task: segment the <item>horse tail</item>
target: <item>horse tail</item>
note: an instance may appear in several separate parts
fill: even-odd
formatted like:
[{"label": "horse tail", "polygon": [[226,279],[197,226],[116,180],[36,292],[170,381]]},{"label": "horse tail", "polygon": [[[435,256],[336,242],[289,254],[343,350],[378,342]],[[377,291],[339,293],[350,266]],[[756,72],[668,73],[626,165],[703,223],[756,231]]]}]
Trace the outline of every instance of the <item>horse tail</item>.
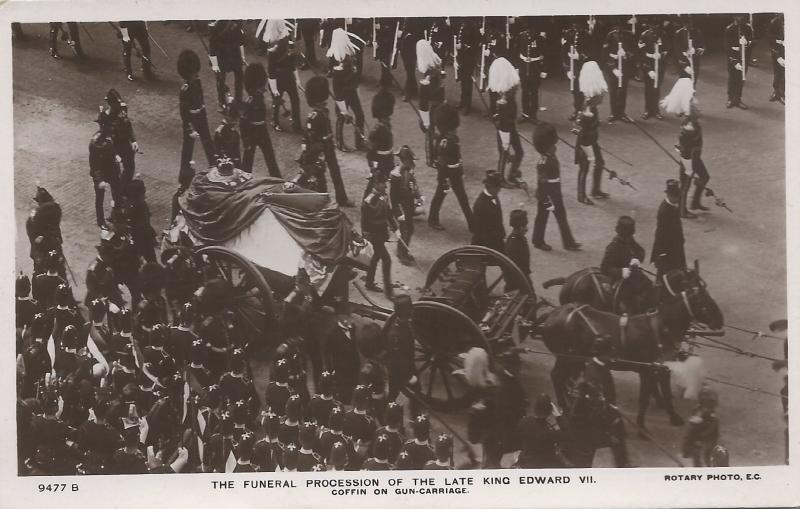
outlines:
[{"label": "horse tail", "polygon": [[559,278],[554,278],[546,281],[542,283],[543,288],[547,289],[553,286],[561,286],[565,284],[567,279],[568,278],[562,277],[557,277]]}]

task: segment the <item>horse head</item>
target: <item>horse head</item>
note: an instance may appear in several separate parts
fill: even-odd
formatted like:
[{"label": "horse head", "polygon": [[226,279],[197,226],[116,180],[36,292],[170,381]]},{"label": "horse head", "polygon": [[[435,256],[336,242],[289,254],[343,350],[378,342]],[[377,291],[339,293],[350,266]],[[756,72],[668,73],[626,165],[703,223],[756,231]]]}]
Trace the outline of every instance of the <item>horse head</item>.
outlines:
[{"label": "horse head", "polygon": [[704,282],[701,280],[699,284],[690,288],[682,293],[682,297],[692,320],[700,323],[712,329],[716,330],[724,327],[724,317],[722,312],[718,305],[709,292]]}]

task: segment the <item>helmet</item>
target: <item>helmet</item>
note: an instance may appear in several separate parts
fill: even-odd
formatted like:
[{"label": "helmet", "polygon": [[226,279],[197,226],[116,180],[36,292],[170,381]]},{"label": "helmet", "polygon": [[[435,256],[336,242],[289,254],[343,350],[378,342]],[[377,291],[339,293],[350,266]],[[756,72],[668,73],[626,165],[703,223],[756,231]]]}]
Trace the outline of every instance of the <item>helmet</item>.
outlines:
[{"label": "helmet", "polygon": [[344,413],[341,407],[337,405],[332,408],[329,415],[328,420],[327,427],[332,430],[338,432],[342,430],[344,422]]},{"label": "helmet", "polygon": [[394,95],[389,91],[385,89],[380,89],[373,98],[371,109],[373,118],[385,118],[390,117],[393,113],[395,101]]},{"label": "helmet", "polygon": [[200,71],[200,60],[197,54],[193,51],[185,48],[179,55],[177,62],[177,69],[180,76],[186,80],[192,79]]}]

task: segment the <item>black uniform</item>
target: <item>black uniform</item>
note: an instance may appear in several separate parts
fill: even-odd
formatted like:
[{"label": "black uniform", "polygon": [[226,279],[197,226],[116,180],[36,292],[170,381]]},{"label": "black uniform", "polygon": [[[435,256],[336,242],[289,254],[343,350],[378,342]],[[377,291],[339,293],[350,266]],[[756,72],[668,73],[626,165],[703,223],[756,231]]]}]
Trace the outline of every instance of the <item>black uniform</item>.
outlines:
[{"label": "black uniform", "polygon": [[532,238],[532,243],[538,247],[546,245],[544,240],[546,227],[551,209],[557,220],[564,247],[570,247],[576,244],[568,223],[561,190],[560,173],[560,164],[554,153],[541,157],[537,165],[537,209]]},{"label": "black uniform", "polygon": [[434,117],[436,108],[445,100],[445,94],[442,77],[443,73],[439,68],[432,68],[419,80],[419,110],[421,115],[427,114],[429,119],[428,126],[422,124],[421,127],[425,134],[425,144],[426,162],[430,168],[434,166],[434,160],[433,160],[435,149],[434,145],[435,141],[434,128],[430,121]]},{"label": "black uniform", "polygon": [[458,201],[469,228],[472,229],[472,213],[465,190],[463,180],[463,164],[461,158],[459,138],[455,131],[446,133],[441,133],[436,148],[437,187],[433,196],[430,207],[428,222],[435,225],[439,225],[439,212],[448,189],[452,189]]},{"label": "black uniform", "polygon": [[388,196],[384,193],[379,193],[374,189],[363,201],[361,211],[361,224],[363,233],[371,243],[374,250],[366,276],[367,284],[373,284],[378,262],[382,263],[384,291],[391,292],[391,258],[384,244],[389,240],[389,228],[395,229],[395,222],[392,215]]},{"label": "black uniform", "polygon": [[209,129],[204,100],[202,85],[200,79],[196,77],[184,82],[180,90],[179,100],[183,134],[180,171],[178,180],[181,187],[188,188],[189,184],[194,176],[194,171],[190,164],[194,151],[195,136],[200,138],[208,163],[208,167],[214,166],[215,162],[214,156],[215,150]]},{"label": "black uniform", "polygon": [[298,33],[304,42],[305,48],[304,54],[306,58],[307,63],[312,66],[317,64],[315,45],[316,34],[320,26],[320,20],[317,18],[302,18],[297,21],[299,28]]},{"label": "black uniform", "polygon": [[374,180],[378,174],[387,179],[394,168],[394,159],[392,127],[389,118],[378,118],[376,123],[370,132],[368,138],[368,146],[366,157],[370,175],[367,185],[364,192],[364,198],[368,195],[372,189]]},{"label": "black uniform", "polygon": [[363,110],[358,93],[359,69],[354,55],[347,55],[341,62],[332,57],[329,58],[329,66],[332,76],[332,95],[337,103],[344,102],[345,111],[336,103],[336,141],[338,148],[345,150],[343,131],[346,121],[347,109],[352,111],[354,116],[356,149],[362,149],[364,145],[364,127],[365,123]]},{"label": "black uniform", "polygon": [[241,22],[230,20],[219,20],[210,25],[209,42],[209,56],[217,58],[219,70],[216,74],[217,93],[219,105],[223,107],[226,103],[225,97],[229,90],[226,84],[227,73],[232,72],[234,76],[234,99],[237,104],[242,103],[243,79],[243,63],[241,52],[244,42],[244,36]]},{"label": "black uniform", "polygon": [[[576,122],[578,131],[575,148],[575,164],[579,166],[578,179],[578,202],[591,203],[586,197],[586,184],[591,158],[594,162],[592,177],[592,184],[591,195],[599,197],[606,197],[600,189],[604,164],[602,153],[599,143],[599,113],[596,105],[592,105],[585,110],[583,110],[577,115]],[[591,157],[589,157],[589,151],[591,151]]]},{"label": "black uniform", "polygon": [[417,96],[418,90],[416,76],[416,43],[424,37],[425,23],[425,18],[404,18],[401,27],[402,34],[398,43],[398,47],[403,60],[406,77],[404,92],[404,99],[411,99]]},{"label": "black uniform", "polygon": [[[695,188],[690,208],[695,209],[706,210],[701,204],[702,193],[711,177],[702,159],[703,137],[702,128],[699,122],[693,115],[683,120],[678,142],[678,146],[682,160],[681,165],[681,181],[683,188],[682,196],[684,207],[693,174],[695,179]],[[686,161],[690,161],[688,169]]]},{"label": "black uniform", "polygon": [[[603,48],[603,55],[606,65],[606,81],[608,85],[611,113],[612,119],[625,119],[628,82],[634,75],[634,58],[635,44],[633,34],[628,31],[615,28],[607,34]],[[624,53],[619,59],[619,51],[620,45]],[[615,71],[620,72],[621,76],[616,76]]]},{"label": "black uniform", "polygon": [[[416,374],[416,370],[414,358],[415,346],[415,338],[412,320],[404,321],[399,319],[393,322],[385,334],[389,352],[388,375],[388,401],[395,401],[400,392],[407,386]],[[416,399],[411,398],[411,414],[416,415],[418,411]],[[411,390],[419,390],[419,380],[411,386]]]},{"label": "black uniform", "polygon": [[547,66],[545,62],[546,40],[537,29],[530,27],[520,33],[516,41],[514,59],[518,61],[520,78],[522,114],[536,120],[539,107],[539,88],[542,80],[546,75]]},{"label": "black uniform", "polygon": [[472,98],[473,82],[477,57],[480,51],[480,34],[477,27],[472,19],[468,18],[463,18],[456,33],[455,53],[454,57],[457,67],[456,80],[460,82],[460,100],[457,107],[464,110],[465,114],[469,113],[471,109]]},{"label": "black uniform", "polygon": [[655,264],[658,270],[658,279],[664,274],[673,269],[686,269],[686,261],[684,247],[684,238],[679,208],[677,204],[670,203],[665,199],[661,204],[658,210],[655,237],[650,261]]},{"label": "black uniform", "polygon": [[123,187],[132,180],[135,170],[135,152],[132,145],[136,142],[135,132],[127,112],[127,107],[122,107],[116,113],[109,108],[107,108],[101,112],[98,119],[98,123],[109,123],[111,131],[111,137],[116,154],[120,157],[123,170],[121,176],[121,180]]},{"label": "black uniform", "polygon": [[505,230],[503,220],[501,205],[498,196],[492,196],[484,189],[475,201],[473,209],[473,235],[471,243],[475,245],[481,245],[502,253],[504,249]]},{"label": "black uniform", "polygon": [[272,126],[279,130],[279,117],[283,94],[288,93],[291,106],[292,124],[295,132],[301,132],[300,103],[295,76],[296,62],[293,54],[294,42],[288,35],[270,47],[268,56],[269,72],[268,76],[270,80],[275,80],[275,89],[270,91],[273,95],[272,108]]},{"label": "black uniform", "polygon": [[[122,43],[123,47],[123,59],[128,77],[132,80],[133,74],[131,59],[131,52],[135,43],[138,43],[140,48],[140,57],[142,61],[142,69],[146,77],[152,77],[152,70],[151,51],[147,25],[145,21],[120,21],[119,26],[121,30]],[[127,42],[126,37],[125,31],[127,31]]]},{"label": "black uniform", "polygon": [[645,100],[645,117],[651,116],[660,117],[659,100],[662,83],[667,64],[668,50],[663,31],[657,28],[649,27],[641,34],[638,44],[641,54],[641,66],[643,73]]},{"label": "black uniform", "polygon": [[61,39],[67,42],[68,44],[79,58],[86,58],[82,50],[79,27],[77,22],[67,22],[67,30],[64,29],[62,22],[51,22],[49,25],[49,37],[50,53],[53,58],[61,58],[58,50],[57,41],[59,33],[61,33]]},{"label": "black uniform", "polygon": [[586,31],[576,27],[570,27],[562,31],[561,40],[561,52],[564,71],[569,81],[570,90],[573,100],[574,116],[583,108],[584,97],[579,87],[579,77],[581,68],[587,57],[586,53],[589,37]]},{"label": "black uniform", "polygon": [[[526,237],[523,232],[512,231],[506,239],[503,253],[513,261],[530,282],[531,267],[530,269],[530,252]],[[506,292],[516,288],[512,286],[506,286]]]},{"label": "black uniform", "polygon": [[260,148],[268,169],[269,174],[274,177],[281,178],[280,172],[266,123],[266,107],[262,90],[253,90],[249,95],[243,106],[240,119],[240,130],[244,149],[241,169],[246,172],[252,173],[255,152],[256,148]]},{"label": "black uniform", "polygon": [[95,211],[97,226],[105,225],[104,204],[105,189],[100,184],[105,182],[110,186],[113,199],[118,204],[122,204],[120,189],[120,171],[119,164],[116,159],[116,154],[110,132],[97,132],[92,138],[89,145],[89,159],[90,175],[93,181],[95,193]]},{"label": "black uniform", "polygon": [[307,149],[315,144],[325,155],[325,160],[335,192],[336,201],[339,205],[343,205],[349,202],[342,179],[334,144],[333,135],[327,107],[314,107],[311,112],[307,115],[304,134],[304,142]]},{"label": "black uniform", "polygon": [[[724,41],[725,48],[728,58],[728,80],[727,91],[728,101],[731,106],[737,106],[741,104],[741,98],[746,74],[750,63],[751,51],[750,47],[753,41],[753,32],[751,26],[743,22],[740,25],[735,22],[727,26],[725,30]],[[742,49],[744,46],[744,59]],[[742,45],[742,39],[744,39],[744,45]]]},{"label": "black uniform", "polygon": [[768,31],[773,69],[773,95],[771,100],[779,100],[783,102],[785,98],[785,58],[784,35],[784,18],[781,13],[770,21]]},{"label": "black uniform", "polygon": [[414,229],[414,221],[415,205],[419,192],[413,169],[407,168],[400,165],[391,171],[390,178],[390,197],[392,213],[397,221],[402,240],[406,244],[398,243],[398,254],[400,257],[409,255],[407,248],[410,244]]},{"label": "black uniform", "polygon": [[699,76],[701,64],[701,56],[705,49],[703,36],[699,29],[687,24],[675,31],[673,38],[674,52],[680,68],[690,67],[693,71],[693,80],[696,87]]},{"label": "black uniform", "polygon": [[[399,50],[399,34],[402,27],[402,22],[401,18],[378,18],[375,20],[376,26],[376,40],[372,43],[376,44],[375,57],[381,68],[381,72],[378,84],[383,88],[388,88],[392,86],[393,78],[391,72],[397,66],[397,53]],[[395,39],[397,34],[397,42]]]},{"label": "black uniform", "polygon": [[428,441],[421,442],[415,439],[411,439],[404,444],[401,450],[401,454],[405,452],[410,460],[410,465],[402,464],[398,463],[397,468],[400,469],[407,469],[422,470],[429,461],[435,461],[436,457]]},{"label": "black uniform", "polygon": [[[493,117],[497,128],[498,164],[498,170],[503,180],[514,182],[520,180],[521,174],[519,169],[524,153],[517,128],[517,106],[514,94],[505,93],[496,100]],[[506,179],[505,165],[509,156],[511,151],[511,166]],[[508,137],[508,148],[504,148],[503,137]]]},{"label": "black uniform", "polygon": [[600,267],[602,273],[616,280],[622,279],[622,268],[628,268],[632,259],[637,259],[644,262],[645,256],[645,250],[636,241],[633,237],[622,237],[618,235],[610,242],[606,248]]}]

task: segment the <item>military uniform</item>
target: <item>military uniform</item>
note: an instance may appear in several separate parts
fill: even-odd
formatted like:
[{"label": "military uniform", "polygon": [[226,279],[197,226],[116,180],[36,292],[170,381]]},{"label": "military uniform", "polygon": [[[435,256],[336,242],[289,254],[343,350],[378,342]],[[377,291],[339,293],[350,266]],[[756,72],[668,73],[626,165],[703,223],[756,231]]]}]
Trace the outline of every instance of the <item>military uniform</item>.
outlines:
[{"label": "military uniform", "polygon": [[421,117],[421,127],[425,135],[425,144],[426,162],[429,167],[434,167],[435,142],[434,129],[429,120],[435,115],[436,108],[445,100],[445,93],[443,83],[443,74],[442,70],[436,67],[432,67],[428,71],[419,81],[419,110]]},{"label": "military uniform", "polygon": [[[391,88],[393,80],[391,72],[397,66],[397,52],[399,49],[399,37],[400,29],[402,25],[401,18],[376,18],[376,40],[372,43],[376,45],[375,54],[375,58],[379,63],[381,68],[381,72],[378,84],[380,88]],[[396,33],[398,41],[395,40]]]},{"label": "military uniform", "polygon": [[[530,263],[530,252],[526,236],[524,231],[519,231],[513,230],[505,240],[504,248],[502,252],[511,259],[514,263],[522,272],[529,281],[531,272]],[[509,285],[505,288],[508,291],[515,288]]]},{"label": "military uniform", "polygon": [[311,112],[307,115],[304,134],[304,142],[307,148],[313,145],[317,145],[325,156],[325,161],[330,174],[335,193],[335,197],[337,204],[342,205],[349,203],[343,182],[341,172],[336,154],[329,116],[327,106],[314,106]]},{"label": "military uniform", "polygon": [[32,285],[32,296],[39,304],[43,310],[47,310],[51,308],[55,305],[55,293],[57,288],[61,285],[65,285],[67,282],[55,273],[50,272],[39,274],[33,278]]},{"label": "military uniform", "polygon": [[470,18],[462,18],[456,33],[455,52],[454,58],[457,68],[455,79],[460,83],[460,99],[458,105],[458,109],[463,109],[464,113],[468,115],[471,109],[472,99],[473,82],[477,57],[480,51],[480,34],[474,20]]},{"label": "military uniform", "polygon": [[262,90],[248,90],[249,95],[242,108],[240,119],[240,130],[244,148],[242,160],[242,170],[252,174],[255,152],[256,148],[260,148],[268,169],[269,174],[274,177],[281,178],[280,172],[269,133],[266,124],[266,106]]},{"label": "military uniform", "polygon": [[505,229],[503,220],[502,209],[499,197],[491,195],[484,189],[476,200],[473,209],[473,235],[471,243],[475,245],[481,245],[502,253],[504,249]]},{"label": "military uniform", "polygon": [[373,187],[376,176],[380,174],[384,178],[388,179],[394,167],[393,137],[391,124],[389,119],[379,118],[370,132],[368,136],[368,147],[366,157],[369,169],[369,176],[367,185],[364,192],[364,197],[369,195]]},{"label": "military uniform", "polygon": [[632,259],[636,259],[642,262],[645,258],[645,250],[636,241],[633,237],[622,237],[618,235],[610,242],[606,248],[600,267],[602,273],[616,280],[622,279],[622,269],[629,267]]},{"label": "military uniform", "polygon": [[[635,44],[633,34],[628,31],[615,27],[606,36],[603,48],[606,72],[606,81],[608,85],[611,113],[609,121],[619,120],[630,121],[626,111],[628,81],[634,76],[634,58]],[[620,54],[620,47],[623,52]]]},{"label": "military uniform", "polygon": [[95,211],[97,226],[105,225],[104,202],[105,188],[100,186],[104,182],[109,185],[115,203],[122,204],[122,194],[120,190],[120,172],[119,163],[116,158],[116,153],[110,132],[101,130],[90,139],[89,150],[89,159],[90,175],[93,181],[95,193]]},{"label": "military uniform", "polygon": [[641,66],[644,76],[645,108],[642,118],[646,119],[650,117],[662,118],[659,107],[660,89],[666,69],[669,47],[666,43],[663,31],[654,26],[649,26],[640,36],[638,44],[641,54]]},{"label": "military uniform", "polygon": [[389,240],[389,228],[396,229],[387,195],[374,190],[363,201],[361,212],[361,222],[362,230],[373,246],[373,253],[366,276],[367,284],[373,284],[378,262],[382,264],[384,291],[391,292],[391,258],[384,244]]},{"label": "military uniform", "polygon": [[689,208],[693,210],[708,210],[701,203],[703,190],[710,179],[708,171],[702,159],[703,137],[701,125],[695,116],[691,115],[682,121],[678,144],[681,160],[681,173],[680,177],[682,185],[682,202],[684,209],[680,212],[685,213],[686,201],[692,177],[695,177],[695,189]]},{"label": "military uniform", "polygon": [[120,158],[122,168],[121,181],[124,186],[131,181],[135,172],[135,153],[134,146],[136,143],[136,136],[130,119],[127,113],[127,107],[125,103],[121,102],[117,110],[107,108],[100,112],[97,122],[100,124],[109,123],[111,130],[111,137],[113,144],[114,150]]},{"label": "military uniform", "polygon": [[416,200],[420,197],[413,168],[402,163],[390,172],[390,197],[392,213],[398,224],[401,237],[404,243],[398,243],[397,252],[401,261],[410,257],[408,250],[414,230],[414,220]]},{"label": "military uniform", "polygon": [[146,77],[151,78],[152,74],[151,50],[147,25],[145,21],[120,21],[119,25],[123,48],[123,60],[128,78],[129,80],[133,81],[133,72],[131,62],[131,51],[135,43],[139,44],[142,63],[142,69]]},{"label": "military uniform", "polygon": [[[521,173],[519,169],[524,154],[516,124],[518,112],[514,94],[506,93],[497,99],[493,117],[497,128],[498,164],[498,171],[504,181],[515,182],[521,178]],[[509,148],[513,153],[511,160],[511,166],[507,178],[505,172],[505,165],[509,155]]]},{"label": "military uniform", "polygon": [[570,90],[573,100],[573,105],[574,115],[569,119],[574,119],[583,107],[584,96],[580,90],[579,83],[579,79],[581,68],[584,63],[587,59],[587,47],[589,44],[589,35],[587,31],[574,25],[562,30],[561,39],[561,46],[562,64],[566,75],[570,83]]},{"label": "military uniform", "polygon": [[410,439],[404,444],[399,455],[402,456],[405,452],[409,458],[410,466],[404,468],[399,460],[398,461],[397,469],[409,469],[420,470],[424,469],[427,463],[436,459],[433,450],[427,440]]},{"label": "military uniform", "polygon": [[651,256],[651,262],[655,264],[658,270],[658,280],[664,274],[674,269],[686,269],[686,259],[684,249],[684,238],[681,219],[678,204],[674,204],[665,199],[661,204],[658,210],[654,243]]},{"label": "military uniform", "polygon": [[593,164],[591,196],[605,199],[608,195],[604,193],[600,189],[604,164],[603,154],[598,142],[599,134],[599,113],[597,107],[593,104],[579,113],[576,119],[577,127],[577,136],[575,148],[575,157],[574,162],[579,166],[578,179],[578,202],[592,204],[591,200],[587,198],[586,187],[586,181],[591,163]]},{"label": "military uniform", "polygon": [[719,438],[719,421],[713,409],[698,407],[689,419],[689,429],[684,440],[683,449],[683,456],[687,458],[692,458],[694,468],[695,467],[713,466],[709,464],[713,448],[717,445]]},{"label": "military uniform", "polygon": [[546,48],[546,40],[541,34],[536,27],[532,26],[533,21],[531,20],[528,28],[520,33],[515,42],[515,59],[518,60],[521,85],[521,103],[523,116],[536,120],[539,108],[539,90],[541,82],[547,75],[547,67],[545,62]]},{"label": "military uniform", "polygon": [[770,100],[784,102],[785,100],[785,66],[784,25],[784,18],[782,14],[779,14],[770,21],[768,31],[768,37],[770,44],[771,57],[773,68],[773,93]]},{"label": "military uniform", "polygon": [[705,49],[703,36],[699,29],[686,22],[683,26],[677,29],[673,38],[674,52],[680,69],[690,68],[693,72],[692,78],[696,87],[700,72],[701,64],[701,56]]},{"label": "military uniform", "polygon": [[294,42],[289,35],[277,41],[268,51],[269,78],[276,88],[271,90],[273,98],[272,105],[272,125],[276,130],[280,130],[279,120],[283,94],[288,93],[290,101],[292,120],[292,125],[295,132],[301,132],[300,102],[295,75],[296,65],[293,53]]},{"label": "military uniform", "polygon": [[242,103],[243,79],[243,69],[244,63],[242,53],[244,42],[244,33],[240,22],[231,20],[219,20],[209,24],[209,54],[213,63],[216,59],[218,70],[215,70],[216,78],[218,101],[221,107],[227,103],[225,97],[229,90],[226,84],[227,73],[232,72],[234,76],[234,99],[237,104]]},{"label": "military uniform", "polygon": [[354,117],[356,149],[360,150],[364,148],[364,113],[358,93],[358,68],[355,54],[346,57],[340,62],[333,57],[329,57],[329,66],[332,77],[332,94],[336,102],[335,108],[337,117],[336,124],[336,143],[339,150],[347,151],[344,141],[343,129],[346,122],[347,110],[351,110]]},{"label": "military uniform", "polygon": [[408,17],[403,19],[400,29],[402,33],[398,42],[399,53],[402,57],[406,78],[404,89],[404,100],[408,100],[416,97],[418,93],[418,86],[416,78],[416,45],[419,40],[424,38],[425,22],[424,18],[412,18]]},{"label": "military uniform", "polygon": [[180,113],[183,131],[183,140],[181,154],[181,163],[179,177],[179,184],[184,188],[188,188],[189,184],[194,176],[194,171],[190,164],[194,151],[195,136],[199,137],[206,155],[209,167],[214,166],[215,162],[215,150],[209,129],[204,100],[202,85],[199,78],[193,77],[182,84],[179,95]]},{"label": "military uniform", "polygon": [[461,157],[459,137],[454,130],[450,132],[441,133],[436,146],[435,166],[437,170],[437,186],[432,199],[429,212],[428,223],[434,225],[439,225],[439,211],[442,205],[448,189],[452,189],[466,220],[468,228],[472,229],[472,213],[463,183],[463,165]]},{"label": "military uniform", "polygon": [[724,35],[724,43],[728,58],[727,106],[730,108],[736,106],[744,109],[748,108],[741,101],[742,94],[746,73],[750,64],[751,52],[751,46],[753,42],[753,32],[751,26],[743,21],[739,23],[734,22],[726,27]]},{"label": "military uniform", "polygon": [[560,169],[559,161],[554,154],[542,155],[537,165],[537,210],[532,237],[532,242],[535,247],[548,246],[545,242],[545,231],[551,209],[557,220],[563,244],[566,249],[575,247],[576,243],[569,226],[561,192]]}]

